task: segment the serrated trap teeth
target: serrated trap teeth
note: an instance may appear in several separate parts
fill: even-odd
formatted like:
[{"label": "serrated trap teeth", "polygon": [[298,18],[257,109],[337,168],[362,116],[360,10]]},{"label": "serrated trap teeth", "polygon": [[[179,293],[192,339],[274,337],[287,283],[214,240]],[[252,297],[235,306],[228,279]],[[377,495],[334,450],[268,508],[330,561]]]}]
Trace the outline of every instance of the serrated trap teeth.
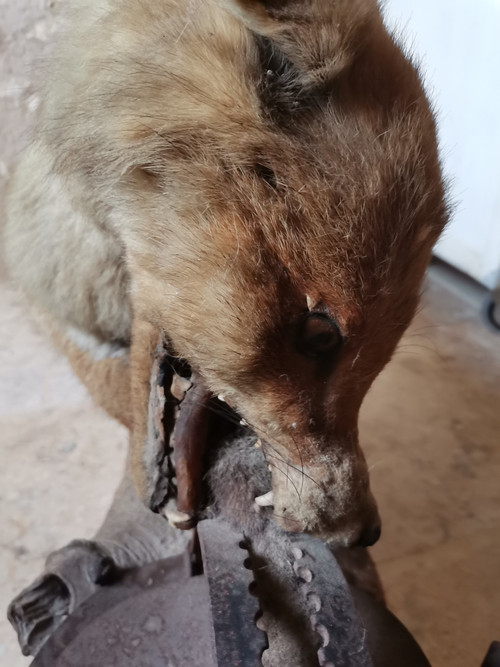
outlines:
[{"label": "serrated trap teeth", "polygon": [[268,644],[266,634],[257,627],[256,620],[260,612],[260,603],[255,575],[251,544],[247,538],[232,529],[221,520],[204,520],[197,525],[203,559],[204,571],[208,583],[215,637],[215,652],[218,665],[238,665],[242,667],[254,667],[257,663],[257,656],[261,656]]}]

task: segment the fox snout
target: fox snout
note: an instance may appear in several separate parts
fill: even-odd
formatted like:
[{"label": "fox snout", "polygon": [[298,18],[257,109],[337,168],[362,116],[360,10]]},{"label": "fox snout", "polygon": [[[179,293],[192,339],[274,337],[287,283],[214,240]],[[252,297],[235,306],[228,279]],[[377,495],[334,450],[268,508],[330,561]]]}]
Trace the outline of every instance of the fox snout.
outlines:
[{"label": "fox snout", "polygon": [[292,532],[306,532],[340,546],[371,546],[377,542],[381,533],[381,523],[376,502],[370,489],[367,467],[362,452],[346,455],[324,453],[306,467],[289,462],[283,458],[278,462],[274,456],[270,465],[272,473],[272,492],[255,500],[259,506],[273,505],[273,514],[277,522],[286,530]]}]

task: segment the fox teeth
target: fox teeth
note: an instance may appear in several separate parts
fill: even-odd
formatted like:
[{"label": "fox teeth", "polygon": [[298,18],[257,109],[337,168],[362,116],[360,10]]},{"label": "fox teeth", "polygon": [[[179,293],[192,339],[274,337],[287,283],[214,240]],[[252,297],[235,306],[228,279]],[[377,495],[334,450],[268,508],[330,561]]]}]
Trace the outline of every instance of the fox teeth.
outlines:
[{"label": "fox teeth", "polygon": [[166,508],[161,512],[167,519],[170,525],[177,528],[177,525],[189,521],[192,517],[188,514],[184,512],[181,512],[176,509],[170,508]]},{"label": "fox teeth", "polygon": [[222,402],[226,402],[225,399],[225,398],[224,394],[220,393],[222,394],[218,394],[217,399],[218,397],[218,400]]},{"label": "fox teeth", "polygon": [[257,449],[261,449],[262,447],[262,442],[260,438],[255,442],[255,445],[254,445]]},{"label": "fox teeth", "polygon": [[255,502],[258,506],[262,507],[266,507],[273,506],[274,504],[274,500],[273,491],[269,491],[269,492],[261,496],[255,498]]},{"label": "fox teeth", "polygon": [[171,385],[170,392],[176,399],[182,402],[184,399],[187,392],[191,387],[192,385],[191,381],[176,374],[174,374]]}]

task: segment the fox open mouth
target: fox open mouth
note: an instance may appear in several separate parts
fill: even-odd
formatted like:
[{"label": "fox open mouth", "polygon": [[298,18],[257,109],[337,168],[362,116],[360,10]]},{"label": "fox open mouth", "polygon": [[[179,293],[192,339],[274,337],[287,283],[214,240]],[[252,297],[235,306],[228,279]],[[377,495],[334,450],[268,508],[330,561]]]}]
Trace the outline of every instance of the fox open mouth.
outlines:
[{"label": "fox open mouth", "polygon": [[[148,441],[146,449],[151,477],[154,483],[154,489],[151,496],[150,507],[153,511],[163,513],[174,526],[180,529],[190,529],[196,525],[203,500],[203,478],[205,473],[207,452],[211,442],[243,426],[248,426],[236,411],[221,396],[215,397],[206,386],[201,376],[190,368],[189,363],[172,355],[167,344],[162,339],[157,346],[151,374],[148,416]],[[170,502],[176,498],[175,506]]]},{"label": "fox open mouth", "polygon": [[[165,516],[174,527],[184,530],[192,529],[202,516],[206,504],[204,479],[218,442],[244,428],[251,430],[250,426],[227,401],[223,395],[216,396],[209,390],[201,376],[184,361],[172,355],[167,344],[161,341],[157,345],[151,374],[148,419],[148,438],[146,450],[153,488],[149,503],[152,510]],[[294,532],[311,532],[345,545],[356,544],[367,547],[377,540],[380,533],[380,522],[374,501],[370,505],[365,526],[353,515],[346,526],[347,514],[335,512],[335,470],[314,471],[314,477],[306,471],[287,466],[288,470],[283,479],[269,463],[269,488],[254,499],[254,511],[259,512],[271,512],[285,529]],[[265,457],[268,444],[255,435],[254,446],[263,451],[262,464],[266,464]],[[292,498],[288,496],[285,486],[289,480],[294,489],[301,485],[303,492]]]}]

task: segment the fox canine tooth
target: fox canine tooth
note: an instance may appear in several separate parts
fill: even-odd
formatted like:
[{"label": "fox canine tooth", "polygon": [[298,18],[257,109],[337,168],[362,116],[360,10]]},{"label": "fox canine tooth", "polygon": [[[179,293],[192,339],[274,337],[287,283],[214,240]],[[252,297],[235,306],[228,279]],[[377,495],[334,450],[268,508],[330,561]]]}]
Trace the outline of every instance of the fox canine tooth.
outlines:
[{"label": "fox canine tooth", "polygon": [[269,492],[261,496],[255,498],[255,502],[258,506],[263,507],[273,506],[274,502],[273,491],[269,491]]}]

